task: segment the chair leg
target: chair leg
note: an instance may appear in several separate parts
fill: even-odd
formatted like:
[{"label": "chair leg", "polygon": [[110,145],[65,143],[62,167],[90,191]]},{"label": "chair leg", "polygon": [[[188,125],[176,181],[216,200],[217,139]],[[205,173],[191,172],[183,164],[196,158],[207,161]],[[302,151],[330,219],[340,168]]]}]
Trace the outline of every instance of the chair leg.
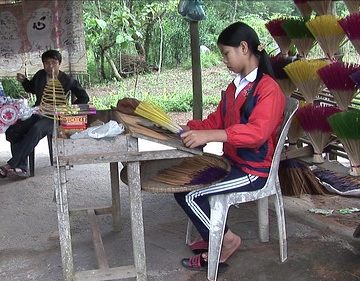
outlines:
[{"label": "chair leg", "polygon": [[279,237],[280,257],[281,262],[284,262],[287,258],[287,246],[286,229],[285,220],[284,209],[283,200],[281,195],[276,194],[275,197],[275,206],[277,217],[278,229]]},{"label": "chair leg", "polygon": [[34,177],[35,160],[35,148],[30,154],[28,158],[29,162],[29,167],[30,177]]},{"label": "chair leg", "polygon": [[210,204],[211,208],[210,215],[210,228],[209,239],[208,262],[208,270],[207,274],[208,280],[215,281],[217,280],[219,262],[221,251],[224,235],[224,231],[229,207],[226,201],[227,195],[218,195],[210,197]]},{"label": "chair leg", "polygon": [[50,163],[52,167],[53,165],[53,152],[52,139],[52,135],[47,135],[48,147],[49,151]]},{"label": "chair leg", "polygon": [[187,228],[185,241],[186,245],[190,245],[192,242],[192,233],[193,225],[190,219],[188,219]]},{"label": "chair leg", "polygon": [[266,198],[262,198],[257,201],[258,215],[258,230],[259,238],[261,242],[269,242],[269,221],[268,202],[268,197],[264,197]]}]

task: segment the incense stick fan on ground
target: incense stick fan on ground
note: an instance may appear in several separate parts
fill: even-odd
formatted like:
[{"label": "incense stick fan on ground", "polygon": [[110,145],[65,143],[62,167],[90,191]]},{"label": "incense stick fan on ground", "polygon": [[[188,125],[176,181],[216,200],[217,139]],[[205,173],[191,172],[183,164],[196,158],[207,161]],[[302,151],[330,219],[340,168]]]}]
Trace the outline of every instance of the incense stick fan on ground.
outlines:
[{"label": "incense stick fan on ground", "polygon": [[302,95],[308,103],[312,103],[317,95],[319,94],[323,86],[323,84],[320,78],[317,73],[318,69],[328,64],[328,62],[323,60],[300,60],[293,62],[284,67],[285,71],[301,93]]},{"label": "incense stick fan on ground", "polygon": [[315,41],[314,37],[305,24],[306,23],[305,19],[301,18],[290,18],[285,21],[284,22],[282,26],[285,31],[287,35],[291,40],[294,45],[296,46],[299,56],[306,58],[309,52],[313,47],[315,45]]},{"label": "incense stick fan on ground", "polygon": [[294,0],[294,2],[296,6],[300,12],[301,14],[304,18],[308,18],[310,17],[312,13],[312,9],[308,3],[308,1],[306,0]]},{"label": "incense stick fan on ground", "polygon": [[316,14],[320,16],[323,15],[332,14],[332,1],[334,0],[309,0],[307,1],[310,7],[314,10]]},{"label": "incense stick fan on ground", "polygon": [[340,46],[345,38],[345,34],[338,22],[338,17],[331,15],[321,15],[323,16],[318,16],[308,21],[306,25],[309,29],[318,42],[321,48],[324,52],[326,56],[331,60],[335,60],[335,55],[338,51]]},{"label": "incense stick fan on ground", "polygon": [[330,92],[333,96],[338,106],[342,110],[347,110],[357,92],[356,84],[351,80],[351,75],[356,72],[360,69],[359,65],[351,64],[347,64],[340,62],[334,62],[318,70],[318,74]]},{"label": "incense stick fan on ground", "polygon": [[360,176],[360,110],[354,109],[356,110],[351,110],[337,113],[329,117],[328,120],[334,132],[339,139],[343,146],[347,154],[351,164],[350,175],[355,176]]},{"label": "incense stick fan on ground", "polygon": [[298,109],[296,115],[301,125],[310,141],[312,145],[314,150],[313,161],[315,163],[323,163],[324,161],[322,153],[325,147],[329,144],[332,131],[327,119],[330,116],[340,111],[337,107],[332,106],[314,105],[308,105]]},{"label": "incense stick fan on ground", "polygon": [[359,29],[360,23],[360,12],[356,12],[358,13],[351,14],[346,17],[339,20],[339,24],[344,31],[351,42],[359,54],[360,54],[360,27]]},{"label": "incense stick fan on ground", "polygon": [[266,23],[265,25],[269,32],[276,42],[279,47],[282,54],[287,55],[290,49],[291,42],[282,26],[282,25],[286,19],[284,18],[277,18],[279,19],[274,19]]},{"label": "incense stick fan on ground", "polygon": [[158,106],[147,102],[141,101],[135,110],[135,114],[137,114],[153,122],[158,125],[167,129],[171,132],[177,134],[181,133],[182,132],[182,128],[176,123],[172,121],[170,117]]},{"label": "incense stick fan on ground", "polygon": [[343,0],[343,1],[348,9],[350,14],[355,13],[359,11],[360,4],[360,0]]},{"label": "incense stick fan on ground", "polygon": [[295,91],[296,87],[287,74],[284,69],[285,66],[293,62],[293,58],[289,57],[284,57],[280,55],[276,55],[278,56],[272,56],[271,55],[270,60],[274,74],[275,79],[279,85],[286,96],[289,96]]},{"label": "incense stick fan on ground", "polygon": [[60,116],[57,111],[59,108],[66,109],[70,109],[70,94],[65,94],[63,87],[58,79],[50,78],[45,86],[43,94],[40,105],[40,114],[48,117],[49,118],[59,120]]}]

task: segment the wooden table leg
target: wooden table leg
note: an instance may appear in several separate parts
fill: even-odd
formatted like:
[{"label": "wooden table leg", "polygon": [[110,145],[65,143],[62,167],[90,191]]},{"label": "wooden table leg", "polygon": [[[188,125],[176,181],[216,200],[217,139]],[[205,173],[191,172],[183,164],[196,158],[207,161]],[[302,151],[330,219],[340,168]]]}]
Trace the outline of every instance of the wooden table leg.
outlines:
[{"label": "wooden table leg", "polygon": [[129,162],[128,165],[128,181],[130,200],[131,222],[132,233],[133,251],[135,267],[136,269],[137,281],[147,281],[146,264],[145,246],[144,235],[143,215],[142,206],[141,186],[140,177],[140,167],[139,162]]},{"label": "wooden table leg", "polygon": [[118,162],[111,162],[110,165],[111,190],[112,196],[112,203],[111,210],[112,214],[113,230],[116,231],[120,231],[121,225],[120,227],[121,218],[120,197],[119,184],[120,186],[119,177]]},{"label": "wooden table leg", "polygon": [[58,224],[60,243],[62,263],[63,270],[64,280],[68,281],[72,281],[74,276],[74,268],[72,250],[71,242],[70,225],[69,213],[67,191],[66,181],[67,183],[65,165],[55,169],[54,174],[55,190],[56,202],[57,206]]}]

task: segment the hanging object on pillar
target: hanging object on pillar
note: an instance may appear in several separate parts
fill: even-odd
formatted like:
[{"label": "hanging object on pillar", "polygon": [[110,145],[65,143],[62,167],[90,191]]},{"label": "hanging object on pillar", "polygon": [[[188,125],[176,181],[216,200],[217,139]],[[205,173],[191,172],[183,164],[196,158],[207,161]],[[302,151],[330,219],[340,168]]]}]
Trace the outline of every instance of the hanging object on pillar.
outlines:
[{"label": "hanging object on pillar", "polygon": [[202,0],[180,0],[179,4],[178,5],[178,12],[186,19],[190,21],[199,21],[204,19],[205,18],[205,14],[204,10],[202,6]]}]

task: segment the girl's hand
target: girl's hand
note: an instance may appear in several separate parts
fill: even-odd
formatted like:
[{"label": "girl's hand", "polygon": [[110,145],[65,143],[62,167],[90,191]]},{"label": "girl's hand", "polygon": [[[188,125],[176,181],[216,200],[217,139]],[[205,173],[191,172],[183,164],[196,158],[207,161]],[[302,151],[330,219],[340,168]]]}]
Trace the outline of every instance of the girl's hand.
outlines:
[{"label": "girl's hand", "polygon": [[193,148],[200,146],[205,145],[208,141],[209,132],[205,130],[190,130],[181,134],[180,137],[181,137],[183,142],[186,147]]}]

